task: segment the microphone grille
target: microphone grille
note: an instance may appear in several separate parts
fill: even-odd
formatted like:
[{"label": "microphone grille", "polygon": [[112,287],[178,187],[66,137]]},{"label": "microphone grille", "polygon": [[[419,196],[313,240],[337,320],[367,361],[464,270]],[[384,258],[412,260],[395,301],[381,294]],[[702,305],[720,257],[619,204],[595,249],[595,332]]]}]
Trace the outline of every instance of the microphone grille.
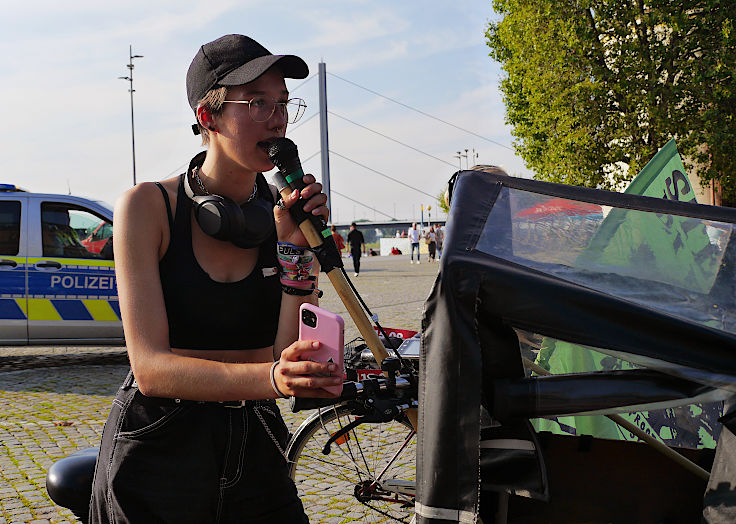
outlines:
[{"label": "microphone grille", "polygon": [[298,157],[298,152],[296,144],[288,138],[283,137],[281,138],[277,138],[270,140],[266,149],[270,160],[277,166],[285,160]]}]

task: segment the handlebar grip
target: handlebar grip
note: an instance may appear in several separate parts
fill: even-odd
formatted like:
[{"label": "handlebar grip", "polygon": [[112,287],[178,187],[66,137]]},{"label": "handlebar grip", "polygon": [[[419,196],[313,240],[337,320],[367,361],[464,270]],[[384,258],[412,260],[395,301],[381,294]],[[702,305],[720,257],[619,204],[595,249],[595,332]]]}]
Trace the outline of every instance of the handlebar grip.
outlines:
[{"label": "handlebar grip", "polygon": [[347,381],[343,383],[343,391],[339,397],[329,398],[292,397],[290,397],[289,402],[291,410],[295,413],[302,410],[314,409],[334,405],[350,399],[355,399],[358,393],[358,389],[355,382]]},{"label": "handlebar grip", "polygon": [[299,397],[290,397],[289,402],[290,407],[293,413],[303,410],[307,410],[330,406],[338,403],[342,400],[339,397],[335,398],[321,398]]}]

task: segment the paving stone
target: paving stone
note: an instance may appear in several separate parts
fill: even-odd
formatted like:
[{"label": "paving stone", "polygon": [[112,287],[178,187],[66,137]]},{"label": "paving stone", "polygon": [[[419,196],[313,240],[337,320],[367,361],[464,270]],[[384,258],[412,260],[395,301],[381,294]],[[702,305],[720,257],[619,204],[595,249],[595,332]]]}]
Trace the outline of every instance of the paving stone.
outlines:
[{"label": "paving stone", "polygon": [[[104,424],[117,388],[128,370],[127,352],[122,347],[0,347],[0,524],[20,522],[77,522],[70,511],[53,504],[45,489],[45,472],[56,460],[84,448],[98,445]],[[424,303],[435,280],[439,264],[410,265],[406,255],[392,257],[365,257],[361,259],[361,275],[352,281],[373,313],[378,315],[383,328],[420,329]],[[319,305],[342,316],[345,320],[345,337],[346,343],[360,335],[327,277],[323,273],[320,277],[320,287],[325,293]],[[325,501],[324,513],[332,508],[333,516],[323,522],[348,522],[354,520],[350,508],[332,501]],[[287,401],[278,401],[291,433],[308,416],[310,412],[291,413]],[[352,273],[352,262],[345,258],[346,270]]]}]

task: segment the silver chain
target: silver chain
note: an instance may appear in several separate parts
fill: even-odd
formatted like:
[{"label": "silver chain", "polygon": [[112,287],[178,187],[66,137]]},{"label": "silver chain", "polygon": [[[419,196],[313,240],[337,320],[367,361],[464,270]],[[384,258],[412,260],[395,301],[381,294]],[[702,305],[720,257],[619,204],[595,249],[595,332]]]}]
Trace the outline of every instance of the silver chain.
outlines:
[{"label": "silver chain", "polygon": [[260,421],[268,435],[274,443],[279,452],[284,458],[288,463],[288,457],[285,450],[281,446],[260,412],[260,409],[264,409],[268,411],[273,415],[276,416],[270,409],[264,407],[258,406],[254,406],[253,410],[255,414]]},{"label": "silver chain", "polygon": [[[196,166],[193,169],[193,174],[194,178],[198,185],[201,191],[205,193],[205,195],[210,195],[210,194],[205,187],[199,176],[198,172],[200,167]],[[254,182],[253,190],[246,202],[250,202],[256,197],[257,191],[257,184],[258,183]]]}]

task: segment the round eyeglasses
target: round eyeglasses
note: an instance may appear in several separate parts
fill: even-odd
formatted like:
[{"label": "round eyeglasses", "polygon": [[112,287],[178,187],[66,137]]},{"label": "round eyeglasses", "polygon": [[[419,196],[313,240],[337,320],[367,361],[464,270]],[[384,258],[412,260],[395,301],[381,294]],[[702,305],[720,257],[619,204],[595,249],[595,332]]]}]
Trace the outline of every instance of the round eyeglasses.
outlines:
[{"label": "round eyeglasses", "polygon": [[293,98],[286,101],[277,101],[269,97],[257,96],[249,100],[226,100],[222,103],[248,104],[249,108],[249,114],[252,120],[256,122],[264,122],[270,119],[277,109],[281,115],[285,117],[290,124],[297,122],[303,115],[307,106],[304,100],[300,98]]}]

